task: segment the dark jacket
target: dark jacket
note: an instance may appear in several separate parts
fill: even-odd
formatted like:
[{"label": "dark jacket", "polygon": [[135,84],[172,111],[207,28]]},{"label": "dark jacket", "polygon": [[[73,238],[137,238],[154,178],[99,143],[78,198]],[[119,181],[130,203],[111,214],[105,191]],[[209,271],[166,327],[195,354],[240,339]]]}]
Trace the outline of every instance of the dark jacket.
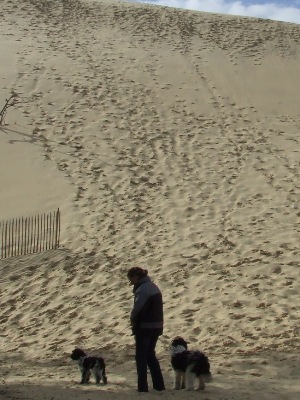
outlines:
[{"label": "dark jacket", "polygon": [[131,314],[131,323],[133,334],[136,335],[140,334],[147,335],[162,335],[163,331],[163,304],[162,295],[160,289],[151,281],[150,277],[146,276],[138,281],[138,283],[134,285],[133,291],[134,295],[134,305]]}]

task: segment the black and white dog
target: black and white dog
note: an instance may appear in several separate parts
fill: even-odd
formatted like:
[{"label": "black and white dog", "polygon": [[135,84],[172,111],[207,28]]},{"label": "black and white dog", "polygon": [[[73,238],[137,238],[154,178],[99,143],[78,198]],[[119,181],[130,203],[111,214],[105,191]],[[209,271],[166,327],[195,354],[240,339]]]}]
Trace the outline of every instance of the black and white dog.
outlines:
[{"label": "black and white dog", "polygon": [[103,357],[89,356],[82,350],[77,348],[72,351],[71,357],[72,360],[78,361],[78,367],[81,373],[81,384],[85,384],[89,383],[91,373],[93,374],[96,383],[99,384],[102,380],[104,384],[107,384],[107,379],[105,371],[105,363]]},{"label": "black and white dog", "polygon": [[178,336],[173,339],[169,347],[172,367],[174,371],[174,389],[177,390],[181,389],[194,390],[194,380],[198,379],[198,386],[196,390],[205,390],[205,382],[210,382],[212,378],[210,371],[210,364],[206,355],[200,351],[189,351],[188,349],[187,342],[183,338]]}]

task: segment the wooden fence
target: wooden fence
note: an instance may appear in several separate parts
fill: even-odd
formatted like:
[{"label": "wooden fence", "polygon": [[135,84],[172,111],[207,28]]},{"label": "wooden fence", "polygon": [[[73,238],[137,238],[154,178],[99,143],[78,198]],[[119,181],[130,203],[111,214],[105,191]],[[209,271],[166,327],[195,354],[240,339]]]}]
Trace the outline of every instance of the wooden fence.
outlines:
[{"label": "wooden fence", "polygon": [[0,258],[7,258],[15,256],[41,252],[46,250],[59,248],[60,232],[60,212],[59,209],[56,211],[31,217],[23,217],[0,222],[0,233],[1,239]]}]

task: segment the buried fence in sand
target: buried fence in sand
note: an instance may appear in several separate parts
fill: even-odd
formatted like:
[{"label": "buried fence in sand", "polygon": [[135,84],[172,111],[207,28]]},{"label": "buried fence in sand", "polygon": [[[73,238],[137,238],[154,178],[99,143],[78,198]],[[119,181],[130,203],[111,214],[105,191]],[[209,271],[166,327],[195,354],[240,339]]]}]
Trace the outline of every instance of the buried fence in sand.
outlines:
[{"label": "buried fence in sand", "polygon": [[41,252],[46,250],[59,248],[60,230],[60,210],[59,210],[46,214],[41,214],[30,217],[24,217],[13,219],[6,221],[0,221],[0,235],[1,239],[0,246],[0,259],[7,258],[15,256]]}]

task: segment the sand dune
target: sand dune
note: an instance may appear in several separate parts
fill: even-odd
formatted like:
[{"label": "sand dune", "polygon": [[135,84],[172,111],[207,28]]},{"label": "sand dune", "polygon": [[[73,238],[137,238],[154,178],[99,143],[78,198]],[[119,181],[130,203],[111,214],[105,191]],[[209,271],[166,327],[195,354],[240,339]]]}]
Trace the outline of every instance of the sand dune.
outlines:
[{"label": "sand dune", "polygon": [[[178,334],[187,338],[191,347],[204,349],[211,360],[214,379],[203,394],[189,393],[190,398],[217,399],[299,399],[299,236],[300,206],[299,202],[300,126],[300,25],[111,1],[41,0],[3,0],[0,12],[0,81],[2,105],[13,90],[18,94],[18,103],[9,109],[0,130],[0,220],[36,214],[60,208],[62,215],[62,246],[59,250],[0,260],[1,280],[1,376],[0,399],[95,399],[100,396],[117,400],[135,396],[134,350],[128,318],[132,303],[131,287],[127,285],[126,270],[133,265],[143,265],[163,290],[165,306],[165,332],[157,347],[168,389],[163,396],[171,399],[187,395],[172,390],[172,374],[167,349],[170,338]],[[101,354],[107,359],[109,384],[105,386],[78,386],[78,372],[68,356],[74,346],[80,346],[94,354]]]}]

